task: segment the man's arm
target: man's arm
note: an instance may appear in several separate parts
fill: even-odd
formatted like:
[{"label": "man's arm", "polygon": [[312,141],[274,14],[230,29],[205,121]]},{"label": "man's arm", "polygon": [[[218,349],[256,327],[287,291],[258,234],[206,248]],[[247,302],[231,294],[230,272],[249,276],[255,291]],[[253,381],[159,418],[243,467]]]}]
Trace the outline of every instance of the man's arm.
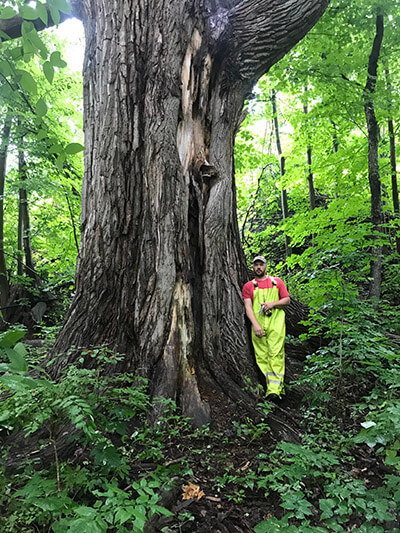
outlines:
[{"label": "man's arm", "polygon": [[263,303],[264,311],[270,310],[274,308],[281,309],[285,307],[290,304],[290,297],[288,296],[283,298],[282,298],[277,301],[273,302],[267,302]]},{"label": "man's arm", "polygon": [[244,299],[244,302],[246,314],[252,324],[254,332],[257,337],[262,337],[263,335],[263,330],[259,324],[255,316],[253,309],[253,305],[251,299]]}]

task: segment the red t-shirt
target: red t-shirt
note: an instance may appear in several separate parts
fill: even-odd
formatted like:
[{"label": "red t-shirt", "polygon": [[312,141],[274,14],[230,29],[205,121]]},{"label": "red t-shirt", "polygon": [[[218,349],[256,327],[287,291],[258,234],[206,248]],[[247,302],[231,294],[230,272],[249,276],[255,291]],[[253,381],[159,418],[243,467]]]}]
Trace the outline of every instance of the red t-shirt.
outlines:
[{"label": "red t-shirt", "polygon": [[[255,287],[253,281],[249,281],[243,286],[242,295],[243,299],[251,299],[253,302],[253,295]],[[274,277],[275,282],[279,293],[279,299],[290,296],[283,281],[279,277]],[[256,280],[259,288],[262,289],[272,288],[273,286],[271,279],[268,277],[262,281]]]}]

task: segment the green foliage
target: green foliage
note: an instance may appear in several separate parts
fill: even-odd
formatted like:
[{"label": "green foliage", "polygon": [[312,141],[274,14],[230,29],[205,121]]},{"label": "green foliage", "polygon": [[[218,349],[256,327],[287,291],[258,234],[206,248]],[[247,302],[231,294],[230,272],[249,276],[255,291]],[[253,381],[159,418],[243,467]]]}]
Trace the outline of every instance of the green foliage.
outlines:
[{"label": "green foliage", "polygon": [[[128,374],[108,375],[109,369],[124,358],[105,348],[97,347],[83,351],[77,365],[70,365],[61,380],[57,382],[51,379],[41,367],[35,366],[35,377],[28,374],[27,352],[18,341],[25,332],[11,331],[1,335],[0,348],[10,363],[1,363],[0,387],[5,395],[0,405],[0,426],[9,432],[24,431],[25,435],[36,434],[41,436],[42,447],[50,446],[53,450],[54,464],[49,472],[32,472],[30,459],[25,464],[24,471],[8,484],[8,515],[2,531],[13,531],[34,524],[39,527],[51,525],[53,532],[80,531],[84,522],[90,519],[92,531],[143,531],[144,523],[154,514],[170,516],[171,512],[159,505],[159,491],[169,486],[174,465],[169,468],[161,466],[155,472],[139,476],[125,489],[130,470],[130,464],[135,453],[138,458],[142,454],[156,461],[162,458],[163,450],[173,436],[186,427],[187,421],[177,415],[175,405],[170,400],[160,399],[156,401],[163,406],[163,413],[155,427],[146,423],[148,410],[152,409],[145,381]],[[68,420],[71,426],[68,439],[89,452],[85,466],[72,467],[58,461],[58,441],[61,429]],[[83,367],[90,362],[92,369]]]}]

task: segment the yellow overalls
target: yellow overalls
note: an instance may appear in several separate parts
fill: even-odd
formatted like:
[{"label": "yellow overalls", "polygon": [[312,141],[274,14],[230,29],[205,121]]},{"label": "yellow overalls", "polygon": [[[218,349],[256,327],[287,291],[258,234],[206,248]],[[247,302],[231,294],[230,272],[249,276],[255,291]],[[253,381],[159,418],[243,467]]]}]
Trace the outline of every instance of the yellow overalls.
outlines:
[{"label": "yellow overalls", "polygon": [[272,288],[260,289],[254,279],[253,308],[255,316],[264,333],[262,338],[257,337],[252,328],[252,340],[255,352],[256,361],[261,370],[265,374],[267,385],[267,394],[276,394],[281,397],[283,390],[283,386],[285,366],[285,355],[284,351],[285,331],[285,313],[283,309],[272,308],[270,316],[265,313],[259,314],[262,303],[267,302],[279,301],[279,292],[274,278],[270,278],[272,282]]}]

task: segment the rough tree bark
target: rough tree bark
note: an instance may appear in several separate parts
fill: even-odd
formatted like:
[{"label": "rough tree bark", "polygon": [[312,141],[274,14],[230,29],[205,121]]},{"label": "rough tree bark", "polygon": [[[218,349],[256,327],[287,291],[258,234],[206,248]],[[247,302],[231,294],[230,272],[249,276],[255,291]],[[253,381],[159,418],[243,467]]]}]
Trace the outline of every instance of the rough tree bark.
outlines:
[{"label": "rough tree bark", "polygon": [[[209,400],[214,390],[246,405],[253,403],[249,392],[244,392],[246,376],[257,379],[244,319],[241,286],[249,277],[238,237],[233,170],[233,145],[244,101],[256,80],[287,52],[316,23],[330,0],[196,0],[192,1],[138,0],[74,0],[74,7],[81,13],[86,35],[84,83],[85,172],[82,200],[82,236],[77,268],[76,293],[54,350],[63,355],[71,345],[82,347],[105,344],[126,356],[123,370],[139,372],[150,380],[152,394],[173,397],[198,424],[210,419]],[[59,374],[76,356],[60,355],[55,369]]]},{"label": "rough tree bark", "polygon": [[[368,134],[368,172],[371,197],[371,219],[374,227],[374,231],[378,233],[382,231],[383,214],[382,209],[382,197],[378,158],[379,128],[375,113],[374,107],[373,94],[375,90],[377,75],[377,69],[381,46],[383,38],[384,27],[382,14],[376,15],[376,32],[368,64],[368,75],[365,87],[363,92],[364,102],[364,110],[366,118]],[[371,263],[371,281],[369,295],[379,299],[381,294],[382,262],[382,247],[378,242],[373,251],[373,260]]]}]

